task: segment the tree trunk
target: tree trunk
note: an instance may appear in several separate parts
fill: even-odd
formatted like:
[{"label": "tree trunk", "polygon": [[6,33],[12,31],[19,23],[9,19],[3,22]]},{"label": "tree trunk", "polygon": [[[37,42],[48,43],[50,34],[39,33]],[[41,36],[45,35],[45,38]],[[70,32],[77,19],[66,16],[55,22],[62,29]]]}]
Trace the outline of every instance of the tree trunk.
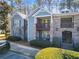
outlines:
[{"label": "tree trunk", "polygon": [[4,27],[5,34],[5,38],[7,38],[7,14],[5,14],[4,17],[4,23],[5,23],[4,25],[5,29]]}]

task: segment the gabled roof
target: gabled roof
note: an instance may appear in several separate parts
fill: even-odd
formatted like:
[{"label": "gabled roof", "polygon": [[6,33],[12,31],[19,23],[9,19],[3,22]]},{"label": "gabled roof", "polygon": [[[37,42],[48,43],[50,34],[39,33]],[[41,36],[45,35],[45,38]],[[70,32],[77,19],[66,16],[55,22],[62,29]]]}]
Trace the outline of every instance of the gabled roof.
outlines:
[{"label": "gabled roof", "polygon": [[13,16],[18,15],[23,19],[26,19],[26,15],[19,12],[12,12],[14,13]]},{"label": "gabled roof", "polygon": [[30,13],[28,17],[32,16],[34,14],[39,10],[40,10],[41,7],[36,8],[34,11],[33,11]]},{"label": "gabled roof", "polygon": [[[43,13],[42,14],[43,15],[48,14],[49,15],[52,13],[50,12],[44,8],[43,7],[39,7],[35,9],[28,17],[33,16],[40,15],[38,14],[42,15],[39,13]],[[46,13],[44,14],[43,14],[44,11]]]},{"label": "gabled roof", "polygon": [[51,11],[50,13],[47,9],[44,8],[39,9],[35,14],[32,15],[35,16],[40,16],[51,15]]},{"label": "gabled roof", "polygon": [[16,13],[24,19],[26,19],[26,15],[19,12]]}]

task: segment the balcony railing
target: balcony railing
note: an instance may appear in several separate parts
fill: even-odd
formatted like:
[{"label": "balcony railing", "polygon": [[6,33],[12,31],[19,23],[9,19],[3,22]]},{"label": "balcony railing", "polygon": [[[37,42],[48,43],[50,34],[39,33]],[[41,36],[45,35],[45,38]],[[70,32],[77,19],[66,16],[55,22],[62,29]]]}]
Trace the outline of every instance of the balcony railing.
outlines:
[{"label": "balcony railing", "polygon": [[36,24],[36,30],[50,30],[50,24]]}]

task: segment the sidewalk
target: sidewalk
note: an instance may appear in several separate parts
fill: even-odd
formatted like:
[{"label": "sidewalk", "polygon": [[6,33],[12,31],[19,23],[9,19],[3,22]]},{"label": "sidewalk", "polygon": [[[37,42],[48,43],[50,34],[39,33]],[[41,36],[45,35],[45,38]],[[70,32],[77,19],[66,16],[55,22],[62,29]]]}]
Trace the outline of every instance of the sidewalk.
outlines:
[{"label": "sidewalk", "polygon": [[10,42],[11,46],[11,49],[9,50],[15,51],[21,53],[25,55],[34,57],[39,50],[39,49],[34,48],[21,45],[16,43]]}]

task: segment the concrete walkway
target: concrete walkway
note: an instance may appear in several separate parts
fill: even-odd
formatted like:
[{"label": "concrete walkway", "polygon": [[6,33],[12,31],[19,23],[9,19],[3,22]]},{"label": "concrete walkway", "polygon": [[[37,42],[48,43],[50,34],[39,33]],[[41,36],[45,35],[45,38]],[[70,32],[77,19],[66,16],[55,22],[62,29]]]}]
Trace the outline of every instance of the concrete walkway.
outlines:
[{"label": "concrete walkway", "polygon": [[0,59],[34,59],[34,58],[27,56],[17,53],[16,52],[8,51],[7,53],[3,54],[0,55]]},{"label": "concrete walkway", "polygon": [[34,48],[21,45],[16,43],[10,42],[11,46],[11,49],[10,50],[18,52],[28,56],[34,57],[39,50],[39,49]]}]

